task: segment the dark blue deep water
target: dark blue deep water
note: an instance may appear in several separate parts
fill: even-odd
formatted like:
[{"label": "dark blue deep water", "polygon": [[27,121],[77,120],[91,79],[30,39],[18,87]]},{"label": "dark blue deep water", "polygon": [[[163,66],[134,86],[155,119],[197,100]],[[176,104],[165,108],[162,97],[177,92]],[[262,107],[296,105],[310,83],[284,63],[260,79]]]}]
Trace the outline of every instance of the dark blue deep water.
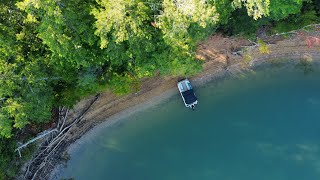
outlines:
[{"label": "dark blue deep water", "polygon": [[219,81],[200,87],[194,87],[199,100],[199,104],[194,112],[185,108],[178,93],[160,104],[126,118],[115,127],[105,128],[86,140],[71,153],[71,160],[67,163],[67,167],[61,171],[62,177],[67,178],[73,177],[77,180],[101,179],[112,180],[320,180],[320,72],[316,71],[306,74],[299,69],[291,68],[273,68]]}]

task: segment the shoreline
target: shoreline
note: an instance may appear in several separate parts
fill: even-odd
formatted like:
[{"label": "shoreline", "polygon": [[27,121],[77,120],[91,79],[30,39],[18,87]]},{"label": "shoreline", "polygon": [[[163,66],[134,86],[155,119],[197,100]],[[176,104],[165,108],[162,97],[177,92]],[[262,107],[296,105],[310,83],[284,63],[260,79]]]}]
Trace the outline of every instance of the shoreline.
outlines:
[{"label": "shoreline", "polygon": [[[102,131],[108,128],[112,128],[117,126],[117,123],[127,122],[126,118],[133,114],[141,112],[148,108],[152,108],[158,105],[167,101],[174,96],[178,94],[176,88],[172,88],[170,89],[155,97],[154,97],[148,101],[142,103],[135,106],[122,111],[107,118],[101,123],[87,131],[84,135],[68,146],[65,151],[70,154],[77,150],[78,147],[81,146],[92,139],[98,134]],[[240,63],[231,65],[231,71],[236,73],[228,73],[230,70],[223,70],[220,72],[214,74],[210,74],[213,76],[199,77],[192,81],[195,86],[203,86],[206,82],[210,82],[214,81],[217,82],[225,80],[225,79],[234,75],[248,72],[257,68],[261,68],[261,66],[265,66],[268,60],[271,60],[266,58],[266,59],[262,61],[261,60],[251,63],[258,63],[256,64],[251,64],[249,69],[244,69],[246,68],[239,69]],[[292,56],[286,59],[291,62],[281,62],[284,66],[287,65],[293,68],[294,65],[298,64],[301,60],[301,56]],[[61,178],[59,171],[63,168],[63,165],[57,165],[50,176],[50,179],[56,179],[59,177]],[[320,52],[313,56],[316,60],[312,62],[319,64],[320,66]]]},{"label": "shoreline", "polygon": [[[139,92],[124,96],[116,96],[110,92],[103,93],[85,115],[83,119],[72,129],[63,143],[55,153],[55,158],[61,159],[57,162],[53,163],[53,167],[47,172],[41,172],[52,179],[59,175],[59,169],[64,165],[62,156],[66,156],[78,146],[81,146],[84,141],[105,128],[111,127],[125,117],[160,103],[166,100],[173,95],[179,93],[176,89],[176,82],[177,78],[173,77],[165,77],[157,76],[153,78],[145,80],[142,84],[141,91]],[[320,51],[315,48],[309,49],[304,43],[290,45],[281,49],[284,52],[279,52],[279,45],[270,45],[271,54],[262,54],[258,52],[258,47],[251,48],[249,52],[251,59],[249,64],[245,64],[242,56],[231,54],[233,46],[239,47],[249,42],[235,44],[237,39],[230,39],[227,43],[231,44],[229,51],[227,49],[224,53],[220,53],[225,50],[219,43],[216,36],[212,36],[205,42],[199,44],[200,50],[198,49],[197,55],[204,57],[205,61],[203,65],[203,71],[190,79],[195,86],[200,86],[210,81],[218,81],[229,76],[235,76],[244,72],[248,72],[272,59],[290,59],[296,62],[309,57],[313,59],[320,59]],[[72,112],[68,115],[68,119],[75,119],[87,106],[93,98],[93,97],[81,101],[73,108]],[[210,46],[211,42],[216,45]],[[294,40],[284,40],[290,42]],[[221,39],[225,41],[226,37]]]}]

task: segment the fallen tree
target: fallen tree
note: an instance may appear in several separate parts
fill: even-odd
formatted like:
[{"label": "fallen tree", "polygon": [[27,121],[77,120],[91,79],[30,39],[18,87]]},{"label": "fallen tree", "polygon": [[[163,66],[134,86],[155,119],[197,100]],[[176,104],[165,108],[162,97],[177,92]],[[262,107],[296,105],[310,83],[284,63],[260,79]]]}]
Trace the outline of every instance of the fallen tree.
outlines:
[{"label": "fallen tree", "polygon": [[25,169],[24,175],[23,175],[22,179],[32,179],[30,180],[39,179],[48,179],[49,172],[54,168],[54,164],[57,164],[60,158],[60,153],[63,148],[62,145],[69,132],[74,126],[80,122],[93,104],[97,101],[101,94],[97,94],[93,99],[87,107],[81,112],[79,116],[71,120],[68,120],[69,109],[64,107],[59,108],[59,116],[57,126],[54,130],[46,131],[35,138],[20,146],[16,149],[19,153],[22,148],[39,139],[46,137],[39,146],[38,151],[34,154],[32,158],[28,163]]}]

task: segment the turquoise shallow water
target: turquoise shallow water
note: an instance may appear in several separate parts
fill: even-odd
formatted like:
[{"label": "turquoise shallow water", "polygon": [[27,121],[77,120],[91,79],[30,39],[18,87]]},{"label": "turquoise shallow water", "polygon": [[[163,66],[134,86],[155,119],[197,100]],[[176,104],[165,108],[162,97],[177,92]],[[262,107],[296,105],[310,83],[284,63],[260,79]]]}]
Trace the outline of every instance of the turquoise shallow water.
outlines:
[{"label": "turquoise shallow water", "polygon": [[61,173],[64,178],[73,177],[77,180],[97,179],[120,180],[316,180],[320,179],[320,72],[314,72],[307,75],[296,69],[282,70],[274,69],[266,71],[261,71],[236,78],[231,78],[218,82],[212,82],[205,86],[196,88],[196,93],[199,99],[199,104],[194,112],[185,108],[178,93],[164,102],[141,112],[136,113],[127,118],[115,127],[106,128],[75,149],[71,155],[71,159]]}]

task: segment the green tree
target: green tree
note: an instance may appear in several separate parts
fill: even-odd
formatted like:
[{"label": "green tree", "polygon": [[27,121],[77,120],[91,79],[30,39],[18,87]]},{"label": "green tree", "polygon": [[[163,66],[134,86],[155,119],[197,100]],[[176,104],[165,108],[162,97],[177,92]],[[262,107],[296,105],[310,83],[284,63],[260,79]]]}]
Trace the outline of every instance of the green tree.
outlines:
[{"label": "green tree", "polygon": [[16,159],[14,152],[14,150],[16,147],[16,141],[13,139],[9,139],[1,137],[0,138],[0,180],[11,179],[14,177],[17,170],[17,168],[15,167],[11,167],[13,166]]},{"label": "green tree", "polygon": [[269,7],[270,5],[270,0],[233,0],[233,5],[235,8],[239,8],[243,6],[247,9],[247,11],[248,15],[253,17],[256,21],[258,18],[262,18],[264,16],[268,16],[270,11]]},{"label": "green tree", "polygon": [[100,47],[103,48],[107,47],[107,46],[110,41],[114,41],[116,43],[120,43],[128,40],[129,37],[136,36],[142,38],[147,38],[148,34],[145,27],[149,25],[145,24],[150,20],[150,8],[143,3],[145,2],[138,0],[133,1],[131,0],[120,0],[116,1],[108,0],[99,0],[98,3],[100,5],[99,8],[93,8],[92,13],[96,19],[95,25],[96,29],[95,34],[100,37]]},{"label": "green tree", "polygon": [[229,1],[231,0],[214,0],[214,5],[216,8],[216,10],[219,15],[219,24],[223,24],[223,25],[228,23],[229,19],[230,18],[232,14],[230,14],[234,11],[234,7],[233,7],[231,2]]},{"label": "green tree", "polygon": [[218,19],[218,14],[216,10],[215,6],[212,5],[200,0],[179,0],[175,1],[169,0],[164,0],[162,5],[163,11],[158,17],[157,21],[157,25],[161,30],[163,34],[163,38],[168,45],[177,50],[177,52],[185,52],[189,53],[190,49],[189,45],[195,41],[201,39],[198,37],[204,37],[200,31],[217,23]]},{"label": "green tree", "polygon": [[48,120],[50,117],[50,111],[52,107],[51,89],[42,77],[47,77],[46,72],[42,69],[45,69],[45,64],[43,64],[44,49],[40,41],[33,32],[34,32],[34,28],[33,24],[26,24],[25,18],[25,14],[15,7],[14,1],[5,1],[0,10],[1,15],[0,34],[2,40],[0,44],[0,95],[1,99],[0,104],[0,135],[7,137],[12,137],[12,127],[20,129],[30,122],[42,122]]},{"label": "green tree", "polygon": [[235,0],[232,2],[234,7],[237,8],[244,6],[246,8],[248,15],[253,17],[256,20],[260,18],[268,16],[272,19],[275,20],[279,20],[284,18],[291,14],[295,14],[300,12],[303,2],[310,2],[310,0]]},{"label": "green tree", "polygon": [[[94,17],[90,13],[91,7],[96,5],[95,0],[89,1],[69,0],[57,1],[53,0],[41,1],[26,0],[18,3],[16,5],[30,16],[36,18],[36,28],[35,32],[45,46],[46,50],[49,54],[43,58],[47,66],[49,76],[57,81],[50,84],[53,88],[58,104],[71,106],[85,94],[96,92],[94,88],[101,81],[101,70],[108,71],[108,63],[109,59],[107,55],[107,51],[101,51],[98,46],[98,39],[94,34],[94,29],[93,25],[94,21]],[[90,73],[96,78],[92,85],[84,87],[78,84],[82,82],[83,75]]]},{"label": "green tree", "polygon": [[270,18],[272,18],[274,20],[279,20],[285,18],[289,15],[291,14],[295,14],[299,13],[305,0],[270,0]]}]

